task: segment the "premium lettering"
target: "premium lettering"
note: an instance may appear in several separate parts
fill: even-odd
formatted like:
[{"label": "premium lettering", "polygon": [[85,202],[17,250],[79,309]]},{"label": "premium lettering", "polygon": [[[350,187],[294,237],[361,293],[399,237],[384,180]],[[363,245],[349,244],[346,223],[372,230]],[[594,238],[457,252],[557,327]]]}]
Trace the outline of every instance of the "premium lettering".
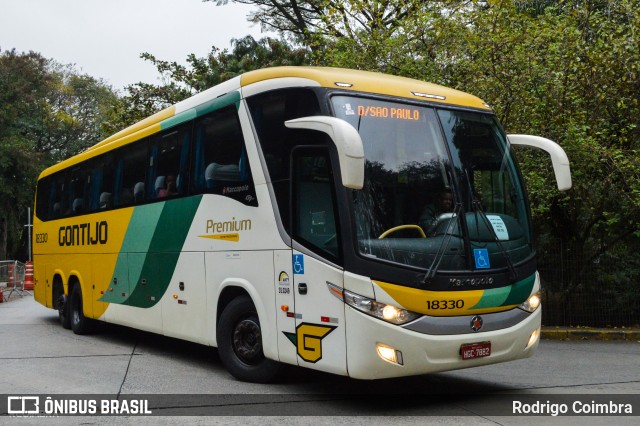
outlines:
[{"label": "premium lettering", "polygon": [[108,237],[108,225],[106,221],[100,221],[102,222],[89,223],[85,223],[77,225],[72,225],[59,228],[59,245],[64,246],[103,245],[107,243]]},{"label": "premium lettering", "polygon": [[219,233],[228,232],[233,232],[251,230],[251,219],[240,220],[236,220],[234,216],[231,221],[217,222],[213,220],[207,220],[206,227],[206,233],[215,232]]}]

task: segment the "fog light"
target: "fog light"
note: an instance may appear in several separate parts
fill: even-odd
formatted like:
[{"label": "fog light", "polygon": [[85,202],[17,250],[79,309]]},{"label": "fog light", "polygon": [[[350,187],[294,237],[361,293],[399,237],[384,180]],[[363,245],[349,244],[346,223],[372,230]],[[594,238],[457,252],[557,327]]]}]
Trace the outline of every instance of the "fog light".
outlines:
[{"label": "fog light", "polygon": [[528,343],[525,349],[527,349],[534,345],[538,340],[540,335],[540,330],[539,328],[535,330],[534,331],[531,335]]},{"label": "fog light", "polygon": [[379,357],[386,361],[394,364],[403,365],[403,359],[402,354],[400,351],[385,345],[378,343],[376,347]]}]

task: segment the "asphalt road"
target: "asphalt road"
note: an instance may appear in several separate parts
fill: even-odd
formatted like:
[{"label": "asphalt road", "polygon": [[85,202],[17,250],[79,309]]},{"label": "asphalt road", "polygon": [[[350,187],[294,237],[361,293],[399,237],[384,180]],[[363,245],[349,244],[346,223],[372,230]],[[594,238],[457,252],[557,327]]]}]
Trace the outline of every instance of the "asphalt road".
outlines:
[{"label": "asphalt road", "polygon": [[[449,424],[539,424],[576,423],[565,417],[506,417],[485,408],[496,400],[495,395],[506,394],[508,398],[530,398],[544,402],[554,394],[562,394],[563,398],[588,399],[593,395],[632,395],[636,402],[640,402],[640,342],[564,341],[543,340],[534,358],[504,364],[410,378],[375,381],[359,381],[298,368],[290,368],[277,383],[265,385],[238,382],[223,369],[215,349],[121,327],[106,325],[90,336],[79,336],[59,326],[57,312],[43,307],[27,296],[0,305],[0,396],[13,395],[99,394],[124,397],[167,394],[167,401],[153,408],[155,414],[168,414],[172,417],[137,417],[136,423],[154,424],[161,419],[164,423],[229,424],[416,424],[416,416],[424,416],[430,423]],[[62,424],[124,424],[132,419],[125,417],[67,417],[55,419]],[[612,424],[637,424],[639,418],[617,417],[607,421]],[[603,418],[579,417],[582,424],[601,424]],[[0,419],[23,424],[35,424],[34,419],[5,418]],[[174,417],[183,412],[193,417]],[[633,409],[640,412],[640,403]]]}]

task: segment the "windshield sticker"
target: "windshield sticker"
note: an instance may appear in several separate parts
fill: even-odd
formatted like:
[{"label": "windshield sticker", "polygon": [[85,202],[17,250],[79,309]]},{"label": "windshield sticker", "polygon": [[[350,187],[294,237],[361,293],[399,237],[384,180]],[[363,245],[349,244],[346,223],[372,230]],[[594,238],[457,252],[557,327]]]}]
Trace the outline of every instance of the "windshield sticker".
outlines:
[{"label": "windshield sticker", "polygon": [[294,274],[304,274],[304,255],[300,254],[294,254],[292,259],[293,265]]},{"label": "windshield sticker", "polygon": [[495,233],[499,240],[509,240],[509,236],[507,228],[504,222],[500,216],[494,215],[486,215],[491,224]]},{"label": "windshield sticker", "polygon": [[350,116],[351,116],[355,115],[355,111],[352,108],[350,103],[346,103],[344,107],[345,111],[345,115]]},{"label": "windshield sticker", "polygon": [[488,269],[490,268],[490,264],[488,250],[486,249],[474,249],[474,256],[476,269]]}]

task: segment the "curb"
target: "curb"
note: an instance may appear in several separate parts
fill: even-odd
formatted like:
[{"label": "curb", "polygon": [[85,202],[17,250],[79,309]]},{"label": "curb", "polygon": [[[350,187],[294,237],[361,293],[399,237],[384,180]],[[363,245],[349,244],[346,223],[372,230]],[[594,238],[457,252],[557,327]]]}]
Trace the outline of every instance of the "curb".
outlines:
[{"label": "curb", "polygon": [[547,327],[543,327],[541,331],[541,338],[549,340],[585,340],[608,341],[617,341],[640,342],[640,329],[603,329],[595,328]]}]

